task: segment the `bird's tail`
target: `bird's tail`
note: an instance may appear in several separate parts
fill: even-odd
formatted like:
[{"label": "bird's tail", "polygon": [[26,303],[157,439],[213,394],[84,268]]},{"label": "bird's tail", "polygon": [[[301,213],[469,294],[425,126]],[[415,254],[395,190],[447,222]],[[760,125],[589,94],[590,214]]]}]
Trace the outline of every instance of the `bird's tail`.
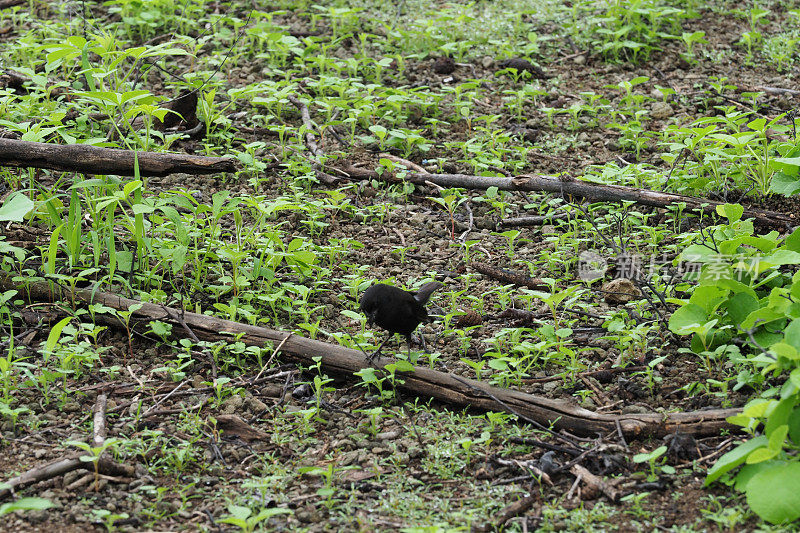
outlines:
[{"label": "bird's tail", "polygon": [[437,281],[433,281],[425,284],[421,287],[418,290],[415,294],[414,297],[417,301],[423,305],[425,305],[434,291],[443,286],[443,284]]}]

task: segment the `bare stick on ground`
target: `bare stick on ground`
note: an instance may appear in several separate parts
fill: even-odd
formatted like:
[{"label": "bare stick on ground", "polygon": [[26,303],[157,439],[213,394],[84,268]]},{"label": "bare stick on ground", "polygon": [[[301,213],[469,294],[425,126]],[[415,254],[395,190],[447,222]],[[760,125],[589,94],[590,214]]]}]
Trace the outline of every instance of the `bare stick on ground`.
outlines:
[{"label": "bare stick on ground", "polygon": [[139,176],[156,176],[161,177],[176,173],[207,174],[237,171],[238,165],[232,157],[208,157],[182,154],[143,152],[105,148],[83,144],[63,145],[0,138],[0,166],[23,168],[28,167],[89,174],[110,174],[124,176],[134,176],[135,157],[138,162]]},{"label": "bare stick on ground", "polygon": [[489,277],[497,280],[504,284],[512,284],[527,287],[536,290],[549,290],[550,288],[545,282],[539,279],[532,278],[528,276],[502,269],[484,263],[476,262],[471,262],[470,267],[480,273]]},{"label": "bare stick on ground", "polygon": [[338,178],[335,177],[322,171],[322,164],[321,159],[325,154],[318,145],[314,133],[314,126],[311,120],[308,108],[303,102],[293,95],[289,95],[288,100],[301,112],[301,118],[306,129],[305,136],[305,143],[312,155],[315,164],[315,168],[318,178],[326,184],[332,184],[338,182]]},{"label": "bare stick on ground", "polygon": [[[134,467],[117,463],[104,454],[99,459],[96,463],[83,461],[79,458],[86,452],[77,452],[43,465],[35,467],[3,483],[8,487],[0,491],[0,500],[5,499],[16,491],[29,485],[57,477],[74,470],[83,469],[92,471],[96,481],[100,475],[107,476],[129,478],[133,477],[135,473]],[[92,446],[97,448],[104,444],[107,432],[106,415],[107,395],[99,394],[93,409],[93,420],[94,426],[92,440]]]},{"label": "bare stick on ground", "polygon": [[[406,173],[403,179],[421,185],[430,182],[446,188],[455,187],[480,190],[496,187],[500,190],[517,191],[546,192],[563,195],[569,195],[599,201],[632,201],[644,205],[664,208],[682,203],[690,209],[714,212],[716,207],[725,203],[707,199],[672,193],[667,193],[645,189],[615,185],[593,183],[576,180],[563,181],[555,177],[539,175],[522,175],[515,177],[488,177],[458,174],[434,174]],[[752,208],[745,208],[742,218],[754,218],[756,222],[772,227],[785,228],[797,225],[800,220],[796,215],[788,215],[772,211]],[[396,181],[397,178],[386,173],[380,175],[376,172],[350,165],[341,169],[353,179],[375,179],[383,181]]]}]

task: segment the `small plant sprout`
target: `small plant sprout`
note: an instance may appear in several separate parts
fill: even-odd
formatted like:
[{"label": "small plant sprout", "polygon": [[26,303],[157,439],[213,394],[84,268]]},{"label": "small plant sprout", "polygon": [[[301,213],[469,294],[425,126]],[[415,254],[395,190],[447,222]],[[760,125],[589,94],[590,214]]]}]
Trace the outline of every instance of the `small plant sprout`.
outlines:
[{"label": "small plant sprout", "polygon": [[696,62],[695,55],[694,46],[698,44],[709,44],[705,39],[705,31],[696,31],[694,32],[682,32],[682,39],[687,50],[681,55],[690,63]]},{"label": "small plant sprout", "polygon": [[672,466],[664,464],[658,464],[660,458],[667,452],[667,446],[660,446],[651,452],[637,454],[632,458],[633,462],[638,464],[647,463],[651,471],[646,479],[651,482],[657,480],[659,472],[670,475],[674,474],[675,470]]},{"label": "small plant sprout", "polygon": [[441,197],[426,197],[431,201],[441,206],[445,211],[449,217],[450,229],[450,236],[451,240],[455,240],[455,225],[454,214],[457,208],[467,200],[467,199],[459,189],[444,189],[440,191]]},{"label": "small plant sprout", "polygon": [[239,527],[242,533],[251,533],[255,531],[261,523],[273,517],[284,514],[292,514],[291,510],[277,507],[261,509],[256,513],[249,507],[240,506],[231,504],[228,508],[229,515],[218,520],[217,523],[228,524]]}]

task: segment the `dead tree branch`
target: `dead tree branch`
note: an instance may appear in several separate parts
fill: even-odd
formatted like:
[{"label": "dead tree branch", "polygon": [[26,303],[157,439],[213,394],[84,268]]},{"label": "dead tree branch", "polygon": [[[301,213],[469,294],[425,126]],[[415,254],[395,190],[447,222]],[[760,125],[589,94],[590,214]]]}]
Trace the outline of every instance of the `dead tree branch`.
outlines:
[{"label": "dead tree branch", "polygon": [[[546,192],[567,196],[572,196],[599,201],[611,201],[615,202],[630,201],[654,207],[665,208],[683,203],[690,209],[713,213],[716,207],[725,203],[707,199],[672,193],[667,193],[645,189],[616,185],[592,183],[576,180],[563,181],[555,177],[539,175],[522,175],[514,177],[488,177],[459,174],[425,174],[409,172],[405,174],[404,179],[423,186],[427,181],[446,188],[461,188],[481,190],[496,186],[499,190],[516,191]],[[797,225],[800,220],[795,214],[788,215],[772,211],[753,208],[745,208],[743,218],[753,218],[756,222],[770,227],[789,228]],[[380,175],[376,172],[350,165],[341,169],[353,179],[375,179],[385,181],[395,181],[399,179],[387,173]]]},{"label": "dead tree branch", "polygon": [[87,174],[110,174],[124,176],[134,176],[135,160],[138,160],[139,176],[163,176],[175,173],[208,174],[237,171],[238,165],[232,157],[208,157],[182,154],[143,152],[97,147],[85,144],[63,145],[0,138],[0,166],[21,168],[26,167],[41,168],[67,172],[77,172]]}]

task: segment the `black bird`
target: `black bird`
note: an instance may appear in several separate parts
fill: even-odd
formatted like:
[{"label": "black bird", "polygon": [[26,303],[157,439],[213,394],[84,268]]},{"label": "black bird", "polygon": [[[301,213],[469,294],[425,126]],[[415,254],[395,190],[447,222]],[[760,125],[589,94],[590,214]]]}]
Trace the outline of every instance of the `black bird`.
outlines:
[{"label": "black bird", "polygon": [[[444,284],[435,281],[424,284],[416,293],[403,290],[387,284],[374,284],[365,291],[360,302],[360,308],[366,315],[368,324],[374,324],[392,333],[399,333],[405,336],[408,344],[410,356],[411,342],[411,334],[421,322],[430,322],[425,306],[432,293]],[[379,354],[382,348],[392,336],[391,334],[368,358],[369,363]],[[425,348],[424,337],[422,337],[423,348]]]}]

